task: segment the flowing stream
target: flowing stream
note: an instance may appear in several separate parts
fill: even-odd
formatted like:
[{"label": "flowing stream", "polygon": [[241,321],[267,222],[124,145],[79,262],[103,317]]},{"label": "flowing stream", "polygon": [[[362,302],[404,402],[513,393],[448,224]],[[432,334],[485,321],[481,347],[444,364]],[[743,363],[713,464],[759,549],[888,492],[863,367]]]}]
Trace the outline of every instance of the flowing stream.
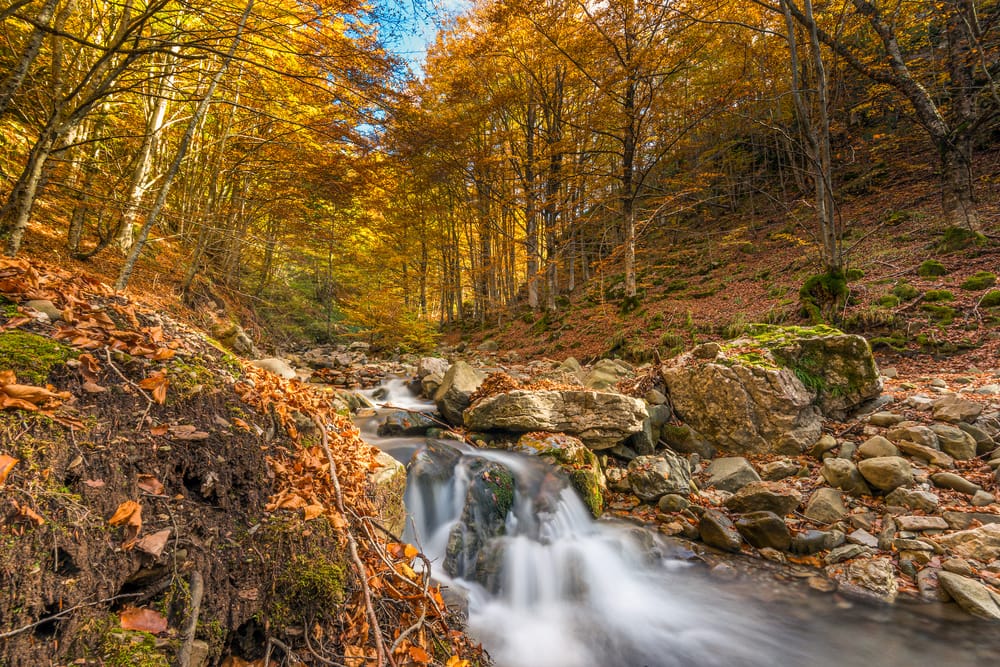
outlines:
[{"label": "flowing stream", "polygon": [[[432,562],[433,575],[447,590],[467,601],[470,632],[481,641],[499,667],[644,667],[869,666],[894,667],[947,664],[951,667],[993,664],[1000,658],[1000,636],[995,627],[955,615],[944,621],[902,606],[867,605],[817,593],[763,574],[724,581],[712,576],[680,542],[665,540],[656,532],[616,520],[594,520],[560,472],[535,457],[507,452],[476,449],[457,441],[377,437],[375,417],[359,423],[365,438],[408,465],[406,503],[411,522],[404,539],[419,545]],[[380,403],[430,412],[434,407],[413,397],[397,379],[383,386]],[[507,479],[513,481],[510,497],[505,497]],[[497,499],[510,510],[497,513]]]}]

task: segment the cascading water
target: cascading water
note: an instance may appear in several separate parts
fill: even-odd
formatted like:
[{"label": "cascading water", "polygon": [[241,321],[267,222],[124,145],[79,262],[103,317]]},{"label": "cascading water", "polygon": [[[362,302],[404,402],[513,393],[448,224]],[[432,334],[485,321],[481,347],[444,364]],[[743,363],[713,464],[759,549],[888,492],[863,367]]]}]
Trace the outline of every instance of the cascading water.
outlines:
[{"label": "cascading water", "polygon": [[[651,531],[619,521],[594,520],[560,472],[535,457],[502,451],[477,449],[456,441],[413,439],[371,440],[399,458],[409,457],[406,501],[411,523],[404,538],[418,545],[432,562],[433,576],[467,601],[470,632],[481,641],[499,667],[753,667],[757,665],[847,665],[914,666],[947,660],[951,666],[982,664],[984,656],[996,656],[998,641],[983,643],[974,623],[957,628],[938,624],[897,609],[857,606],[845,611],[829,603],[830,598],[814,598],[812,604],[771,604],[745,596],[743,590],[706,577],[704,569],[689,561],[690,552]],[[431,410],[432,406],[417,402],[398,381],[381,400],[397,407]],[[935,631],[949,635],[947,642],[934,641]]]}]

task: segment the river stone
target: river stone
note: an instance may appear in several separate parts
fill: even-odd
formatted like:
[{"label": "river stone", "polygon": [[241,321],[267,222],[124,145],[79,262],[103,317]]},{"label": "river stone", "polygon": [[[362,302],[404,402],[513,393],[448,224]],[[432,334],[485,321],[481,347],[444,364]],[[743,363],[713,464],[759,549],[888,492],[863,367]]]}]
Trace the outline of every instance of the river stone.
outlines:
[{"label": "river stone", "polygon": [[619,394],[572,390],[559,391],[547,390],[516,390],[483,399],[464,412],[465,426],[471,430],[503,430],[517,432],[545,431],[566,433],[579,438],[589,447],[596,450],[612,448],[632,434],[642,429],[643,421],[647,416],[645,403],[641,400]]},{"label": "river stone", "polygon": [[629,484],[627,470],[619,467],[608,467],[605,472],[607,486],[610,491],[617,493],[626,493],[631,490]]},{"label": "river stone", "polygon": [[960,429],[971,436],[975,440],[977,447],[977,454],[984,455],[991,451],[996,445],[992,437],[983,429],[976,425],[963,422],[956,424]]},{"label": "river stone", "polygon": [[982,490],[980,490],[975,492],[970,502],[974,507],[985,507],[995,503],[996,499],[994,495]]},{"label": "river stone", "polygon": [[954,461],[951,456],[937,449],[904,440],[897,441],[897,447],[902,453],[925,460],[931,464],[943,468],[954,468]]},{"label": "river stone", "polygon": [[724,457],[713,460],[707,468],[708,479],[706,485],[718,489],[735,493],[747,484],[760,481],[760,478],[751,464],[744,457]]},{"label": "river stone", "polygon": [[401,535],[406,526],[407,512],[404,500],[407,477],[406,468],[392,456],[384,452],[380,452],[375,458],[376,467],[369,474],[372,487],[375,507],[380,523],[394,535]]},{"label": "river stone", "polygon": [[436,374],[443,377],[448,371],[450,364],[447,360],[439,357],[422,357],[418,362],[416,372],[416,378],[421,379],[429,375]]},{"label": "river stone", "polygon": [[700,537],[705,544],[725,551],[738,552],[742,541],[741,535],[736,529],[732,521],[723,513],[714,509],[708,509],[701,516],[698,527]]},{"label": "river stone", "polygon": [[929,491],[910,489],[903,487],[898,487],[886,496],[885,501],[887,505],[904,507],[910,509],[921,510],[927,512],[934,511],[939,502],[939,497]]},{"label": "river stone", "polygon": [[950,489],[971,496],[981,489],[981,487],[954,473],[942,472],[931,474],[931,480],[934,485],[940,488]]},{"label": "river stone", "polygon": [[977,617],[995,620],[1000,620],[1000,596],[991,593],[985,585],[973,579],[946,571],[939,571],[938,580],[942,588],[955,600],[957,604],[970,614]]},{"label": "river stone", "polygon": [[800,464],[792,460],[785,459],[781,459],[761,465],[761,478],[768,481],[776,481],[796,475],[801,468]]},{"label": "river stone", "polygon": [[602,391],[613,387],[621,380],[632,375],[631,369],[620,362],[609,359],[601,359],[595,363],[591,369],[583,379],[584,386],[592,390]]},{"label": "river stone", "polygon": [[943,424],[933,424],[930,428],[937,436],[941,450],[952,456],[956,460],[967,460],[976,457],[977,443],[973,437],[959,428]]},{"label": "river stone", "polygon": [[52,301],[44,299],[33,299],[25,302],[25,305],[37,311],[45,314],[51,322],[57,322],[63,318],[63,311],[54,305]]},{"label": "river stone", "polygon": [[690,468],[687,460],[666,450],[655,456],[640,456],[629,463],[628,470],[629,484],[634,494],[643,501],[652,502],[669,493],[684,495],[690,494]]},{"label": "river stone", "polygon": [[940,449],[936,434],[927,426],[915,424],[911,422],[890,430],[886,433],[886,438],[895,443],[902,441],[907,441],[915,443],[935,449]]},{"label": "river stone", "polygon": [[885,491],[891,491],[902,486],[909,486],[913,484],[913,475],[911,467],[908,461],[901,457],[886,456],[862,460],[858,465],[858,469],[867,482],[878,489]]},{"label": "river stone", "polygon": [[826,460],[820,472],[823,478],[832,486],[842,490],[850,495],[855,496],[871,495],[871,491],[861,474],[853,463],[844,459],[832,458]]},{"label": "river stone", "polygon": [[894,602],[898,594],[898,585],[892,560],[888,558],[875,558],[871,559],[853,561],[844,568],[842,574],[834,567],[831,573],[833,577],[839,580],[841,592],[847,595],[852,595],[868,599],[873,598],[883,602],[890,603]]},{"label": "river stone", "polygon": [[378,427],[377,434],[382,437],[403,437],[424,435],[428,430],[436,425],[435,421],[429,416],[423,413],[403,411],[403,410],[391,412]]},{"label": "river stone", "polygon": [[523,435],[509,450],[536,456],[565,471],[572,485],[595,517],[600,516],[603,506],[607,483],[595,453],[584,445],[582,441],[569,435],[538,432]]},{"label": "river stone", "polygon": [[844,543],[845,537],[841,531],[834,530],[828,531],[812,530],[808,530],[797,534],[792,538],[791,551],[798,554],[811,555],[819,551],[832,549],[837,547]]},{"label": "river stone", "polygon": [[820,435],[821,417],[813,403],[813,396],[791,370],[774,366],[740,363],[738,355],[729,360],[720,351],[718,359],[706,360],[699,356],[699,347],[692,352],[682,355],[662,371],[676,415],[721,451],[732,454],[757,453],[775,453],[798,454],[814,443]]},{"label": "river stone", "polygon": [[731,511],[739,513],[756,512],[771,512],[780,516],[784,516],[798,507],[802,499],[801,494],[796,490],[783,488],[776,483],[756,481],[745,485],[732,496],[725,501],[725,507]]},{"label": "river stone", "polygon": [[771,548],[786,552],[791,544],[791,536],[788,528],[781,517],[771,511],[754,511],[742,515],[736,520],[735,525],[737,529],[747,542],[758,549]]},{"label": "river stone", "polygon": [[435,374],[431,374],[426,376],[425,376],[420,380],[421,392],[421,396],[432,400],[444,380],[443,375]]},{"label": "river stone", "polygon": [[804,512],[806,517],[820,524],[832,524],[846,516],[848,512],[844,504],[841,492],[832,488],[822,487],[815,490],[811,496]]},{"label": "river stone", "polygon": [[463,361],[456,361],[448,370],[434,396],[434,400],[440,413],[452,425],[463,425],[463,412],[469,407],[472,394],[477,390],[487,376]]},{"label": "river stone", "polygon": [[933,403],[933,416],[935,420],[955,423],[962,422],[973,422],[982,413],[983,405],[979,403],[953,395],[942,398]]},{"label": "river stone", "polygon": [[860,458],[864,459],[899,455],[899,451],[895,445],[887,439],[881,436],[876,435],[866,441],[858,448],[857,452]]},{"label": "river stone", "polygon": [[870,416],[868,420],[871,425],[882,427],[891,427],[903,421],[904,417],[891,412],[876,412]]},{"label": "river stone", "polygon": [[935,542],[946,549],[950,553],[955,556],[974,559],[986,563],[1000,557],[1000,523],[991,523],[982,526],[945,535],[939,535],[934,537]]},{"label": "river stone", "polygon": [[688,508],[691,503],[685,496],[677,494],[666,494],[659,499],[658,504],[658,508],[661,512],[670,513],[680,512]]},{"label": "river stone", "polygon": [[697,454],[704,459],[712,459],[716,454],[716,448],[702,437],[699,433],[686,424],[675,425],[671,424],[663,424],[660,430],[660,437],[664,443],[676,452],[692,454]]},{"label": "river stone", "polygon": [[513,506],[514,488],[514,477],[510,470],[502,463],[476,458],[469,464],[467,472],[469,480],[462,515],[449,534],[443,569],[452,576],[475,580],[490,588],[494,585],[500,573],[501,559],[496,539],[506,535],[507,515]]},{"label": "river stone", "polygon": [[864,555],[869,555],[873,552],[868,548],[861,545],[853,544],[844,544],[831,550],[823,560],[829,565],[835,564]]},{"label": "river stone", "polygon": [[293,379],[297,375],[288,362],[280,358],[265,358],[249,361],[251,365],[270,372],[284,379]]},{"label": "river stone", "polygon": [[639,455],[648,455],[654,453],[658,441],[659,429],[654,427],[650,419],[647,418],[642,421],[641,429],[627,438],[625,444],[633,450]]},{"label": "river stone", "polygon": [[897,523],[901,530],[920,532],[930,530],[945,530],[949,528],[947,521],[943,518],[938,516],[931,516],[909,515],[896,517]]}]

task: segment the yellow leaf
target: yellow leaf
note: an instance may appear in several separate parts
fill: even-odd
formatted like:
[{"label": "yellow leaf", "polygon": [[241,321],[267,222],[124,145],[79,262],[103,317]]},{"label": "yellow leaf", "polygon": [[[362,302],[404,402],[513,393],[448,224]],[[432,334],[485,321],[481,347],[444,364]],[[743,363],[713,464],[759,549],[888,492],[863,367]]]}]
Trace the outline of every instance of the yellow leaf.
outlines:
[{"label": "yellow leaf", "polygon": [[303,508],[303,517],[305,521],[309,521],[318,517],[323,514],[324,508],[322,504],[312,504]]},{"label": "yellow leaf", "polygon": [[5,455],[0,455],[0,485],[3,484],[12,468],[20,461],[18,459]]}]

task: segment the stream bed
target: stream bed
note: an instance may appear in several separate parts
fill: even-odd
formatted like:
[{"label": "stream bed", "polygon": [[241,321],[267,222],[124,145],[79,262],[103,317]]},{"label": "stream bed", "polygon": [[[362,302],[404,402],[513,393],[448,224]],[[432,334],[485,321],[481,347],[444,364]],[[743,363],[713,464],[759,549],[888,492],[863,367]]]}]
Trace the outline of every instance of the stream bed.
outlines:
[{"label": "stream bed", "polygon": [[[997,664],[1000,659],[1000,634],[996,625],[977,621],[954,610],[954,605],[930,605],[901,602],[888,607],[816,592],[779,567],[742,556],[713,555],[731,576],[718,577],[690,550],[693,545],[623,521],[607,518],[594,521],[561,472],[535,457],[503,451],[477,449],[458,441],[379,437],[375,431],[381,416],[358,420],[364,437],[408,466],[406,501],[410,526],[403,538],[419,546],[432,562],[432,574],[452,598],[466,603],[470,633],[484,646],[499,667],[692,667],[855,666],[906,667],[946,664],[950,667]],[[379,400],[386,405],[431,412],[434,407],[411,396],[401,381],[391,381]]]}]

